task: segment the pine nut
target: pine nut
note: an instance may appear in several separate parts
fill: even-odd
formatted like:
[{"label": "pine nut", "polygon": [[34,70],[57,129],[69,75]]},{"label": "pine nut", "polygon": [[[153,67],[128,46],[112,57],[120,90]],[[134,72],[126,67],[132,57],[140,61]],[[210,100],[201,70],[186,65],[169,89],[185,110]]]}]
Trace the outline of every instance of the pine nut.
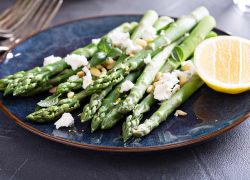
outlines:
[{"label": "pine nut", "polygon": [[100,70],[104,67],[101,65],[97,65],[96,68]]},{"label": "pine nut", "polygon": [[57,88],[58,87],[54,87],[50,89],[49,92],[53,94],[56,92]]},{"label": "pine nut", "polygon": [[146,41],[142,39],[136,39],[135,43],[136,41],[136,45],[137,44],[141,46],[143,48],[147,46],[147,41]]},{"label": "pine nut", "polygon": [[187,114],[187,113],[181,110],[176,110],[175,114],[173,114],[177,117],[180,116],[186,116]]},{"label": "pine nut", "polygon": [[72,92],[68,92],[67,95],[68,98],[73,98],[74,96],[74,92],[70,91]]},{"label": "pine nut", "polygon": [[77,73],[77,75],[80,79],[81,78],[86,74],[82,71],[81,71]]},{"label": "pine nut", "polygon": [[154,88],[154,85],[150,85],[147,89],[147,93],[149,93],[153,92]]},{"label": "pine nut", "polygon": [[94,67],[90,69],[91,74],[94,76],[99,77],[101,74],[100,70],[96,68],[94,68]]},{"label": "pine nut", "polygon": [[184,85],[187,81],[188,79],[186,74],[181,73],[179,76],[179,82],[180,86]]},{"label": "pine nut", "polygon": [[160,80],[160,79],[162,75],[161,71],[160,73],[159,71],[156,75],[155,80],[155,82]]},{"label": "pine nut", "polygon": [[102,68],[101,69],[101,73],[102,75],[106,75],[107,71],[104,67]]}]

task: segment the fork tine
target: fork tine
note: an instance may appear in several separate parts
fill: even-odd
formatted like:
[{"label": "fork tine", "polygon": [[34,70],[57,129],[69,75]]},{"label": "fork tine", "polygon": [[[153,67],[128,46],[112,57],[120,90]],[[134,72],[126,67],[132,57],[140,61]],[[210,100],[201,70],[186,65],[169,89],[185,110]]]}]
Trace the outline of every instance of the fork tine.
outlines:
[{"label": "fork tine", "polygon": [[30,9],[28,9],[24,15],[12,28],[14,30],[18,30],[18,27],[22,26],[20,25],[24,25],[28,24],[28,23],[33,17],[36,12],[39,8],[41,4],[44,1],[35,1],[37,2],[33,3]]},{"label": "fork tine", "polygon": [[27,31],[31,31],[34,32],[43,28],[50,22],[55,15],[56,13],[59,9],[62,4],[63,1],[61,0],[53,0],[53,2],[52,2],[49,0],[46,1],[45,0],[43,5],[41,5],[41,6],[35,15],[27,28],[30,29]]},{"label": "fork tine", "polygon": [[40,1],[40,2],[36,4],[36,5],[32,10],[27,13],[27,17],[26,17],[24,22],[16,29],[14,33],[15,35],[15,37],[24,37],[28,34],[30,34],[34,31],[34,27],[35,28],[33,24],[36,23],[37,19],[37,14],[40,14],[41,9],[42,9],[46,8],[47,4],[45,3],[49,1]]},{"label": "fork tine", "polygon": [[19,6],[20,6],[20,5],[22,1],[20,0],[18,0],[14,3],[15,4],[5,10],[2,14],[1,12],[0,19],[0,21],[10,14],[10,13],[14,13],[12,12],[16,10],[15,9]]},{"label": "fork tine", "polygon": [[24,4],[20,4],[22,5],[18,7],[16,11],[7,17],[1,22],[0,26],[1,26],[7,29],[11,28],[15,23],[17,23],[20,18],[22,18],[22,17],[29,8],[30,10],[30,8],[34,2],[35,1],[24,0],[23,3]]},{"label": "fork tine", "polygon": [[[12,25],[13,26],[9,29],[5,30],[4,29],[0,29],[0,35],[7,32],[10,34],[4,34],[7,36],[9,35],[10,38],[0,43],[2,45],[1,48],[7,48],[12,44],[18,42],[21,38],[26,36],[32,32],[33,32],[42,28],[46,27],[59,10],[63,2],[63,0],[51,0],[53,1],[47,0],[22,0],[17,0],[15,9],[13,6],[12,10],[4,11],[6,12],[2,21],[0,19],[0,25],[4,25],[6,28]],[[19,3],[22,2],[21,4]]]},{"label": "fork tine", "polygon": [[55,16],[59,10],[63,2],[63,0],[55,0],[55,4],[54,8],[52,8],[50,12],[47,12],[47,16],[48,14],[47,18],[44,18],[44,22],[39,24],[38,25],[39,30],[40,28],[42,29],[48,26],[51,21]]}]

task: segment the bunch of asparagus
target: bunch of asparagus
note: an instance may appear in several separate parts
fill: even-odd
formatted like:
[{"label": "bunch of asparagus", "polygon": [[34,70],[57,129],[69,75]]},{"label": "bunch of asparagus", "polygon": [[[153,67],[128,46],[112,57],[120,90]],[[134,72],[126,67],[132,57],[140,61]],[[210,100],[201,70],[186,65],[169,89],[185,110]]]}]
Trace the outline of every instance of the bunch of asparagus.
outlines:
[{"label": "bunch of asparagus", "polygon": [[[72,80],[68,78],[81,72],[81,68],[73,70],[62,60],[52,64],[42,67],[38,67],[26,72],[22,71],[4,78],[0,80],[0,89],[6,95],[13,93],[14,96],[25,96],[42,92],[47,91],[53,87],[57,87],[55,93],[44,100],[39,101],[37,111],[27,116],[27,119],[36,122],[43,123],[57,121],[65,112],[70,112],[81,107],[81,101],[86,97],[90,96],[89,102],[84,106],[81,115],[81,122],[91,121],[91,131],[93,132],[100,128],[103,129],[110,129],[119,121],[127,116],[126,121],[123,122],[122,133],[124,141],[126,141],[133,136],[138,137],[144,136],[148,134],[168,117],[174,110],[188,99],[203,83],[196,73],[187,81],[181,85],[181,88],[170,97],[162,102],[159,108],[154,112],[150,118],[141,123],[144,114],[149,111],[152,106],[158,102],[154,97],[153,90],[147,92],[154,82],[158,73],[169,73],[179,68],[184,61],[191,57],[196,47],[206,38],[212,37],[217,35],[212,30],[216,24],[214,18],[210,16],[206,8],[200,7],[193,11],[188,15],[183,16],[175,21],[170,18],[165,16],[159,17],[155,11],[147,11],[139,22],[125,23],[110,32],[111,33],[118,29],[124,32],[128,32],[132,41],[141,44],[141,50],[133,54],[128,54],[125,49],[113,45],[109,37],[109,33],[102,37],[98,43],[92,43],[71,53],[75,54],[84,55],[89,61],[90,67],[96,67],[105,63],[111,59],[115,61],[114,65],[110,68],[107,73],[98,76],[94,76],[93,81],[86,89],[82,89],[82,77]],[[142,38],[148,27],[153,27],[157,35],[152,39],[146,41]],[[121,91],[123,84],[129,81],[134,84],[130,91]],[[145,63],[146,58],[149,58],[151,62]],[[71,96],[66,96],[70,92],[74,94]]]}]

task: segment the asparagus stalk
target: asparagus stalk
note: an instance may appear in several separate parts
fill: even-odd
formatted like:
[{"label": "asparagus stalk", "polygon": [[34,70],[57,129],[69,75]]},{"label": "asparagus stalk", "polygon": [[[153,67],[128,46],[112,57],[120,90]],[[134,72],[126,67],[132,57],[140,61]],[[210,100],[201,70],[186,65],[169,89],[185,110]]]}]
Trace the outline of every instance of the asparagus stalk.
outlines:
[{"label": "asparagus stalk", "polygon": [[157,21],[158,17],[158,15],[155,11],[151,10],[150,10],[148,11],[147,11],[141,19],[139,23],[139,24],[138,28],[134,31],[131,37],[132,40],[135,40],[141,38],[142,33],[143,33],[145,28],[147,28],[144,26],[153,26],[153,24]]},{"label": "asparagus stalk", "polygon": [[65,70],[61,73],[52,79],[49,80],[49,83],[46,83],[42,84],[38,87],[32,90],[27,93],[22,94],[22,96],[32,96],[41,92],[47,91],[52,88],[58,84],[62,83],[63,82],[69,78],[71,76],[75,74],[78,70],[67,69]]},{"label": "asparagus stalk", "polygon": [[210,31],[215,27],[216,23],[213,17],[209,16],[208,16],[206,17],[205,17],[201,20],[188,37],[189,38],[186,38],[182,44],[176,47],[173,53],[174,57],[179,60],[182,61],[185,59],[189,58],[192,54],[194,50],[200,42],[202,42]]},{"label": "asparagus stalk", "polygon": [[101,106],[98,111],[94,116],[91,123],[91,131],[93,132],[99,128],[104,117],[106,117],[106,116],[109,111],[119,99],[123,94],[124,93],[120,93],[121,84],[127,80],[129,80],[132,82],[134,82],[137,78],[139,76],[140,72],[139,71],[137,72],[133,72],[126,76],[124,80],[117,85],[108,95],[108,96],[103,99],[102,102]]},{"label": "asparagus stalk", "polygon": [[151,43],[147,46],[145,50],[142,50],[133,57],[131,57],[125,62],[116,68],[108,72],[107,75],[102,77],[98,79],[91,85],[86,89],[87,93],[90,93],[99,92],[103,89],[104,89],[110,85],[112,85],[116,84],[121,81],[124,77],[125,74],[130,72],[143,66],[143,59],[147,57],[149,54],[153,53],[155,49],[162,48],[162,47],[167,45],[183,36],[186,32],[190,31],[201,19],[209,14],[206,8],[202,7],[200,7],[192,12],[189,16],[185,16],[179,19],[174,23],[171,24],[164,32],[164,33],[157,38]]},{"label": "asparagus stalk", "polygon": [[83,91],[82,91],[78,93],[72,98],[68,98],[60,100],[58,104],[54,106],[46,107],[48,108],[43,108],[28,115],[27,118],[29,120],[35,122],[41,123],[52,122],[61,117],[63,113],[68,112],[70,112],[80,107],[80,102],[86,97],[86,93]]},{"label": "asparagus stalk", "polygon": [[126,98],[126,99],[122,101],[119,105],[115,106],[103,120],[102,123],[101,128],[104,129],[108,129],[114,126],[118,121],[124,117],[123,115],[127,113],[133,109],[134,107],[142,97],[144,94],[147,88],[153,81],[156,74],[161,68],[165,62],[166,60],[170,55],[175,46],[182,41],[182,37],[181,39],[164,48],[161,52],[156,55],[146,67],[136,82],[135,86],[131,89],[130,93]]},{"label": "asparagus stalk", "polygon": [[178,39],[193,28],[201,19],[209,15],[209,14],[208,10],[204,7],[199,7],[193,11],[188,15],[184,16],[180,18],[175,22],[170,25],[163,33],[164,34],[163,37],[165,38],[162,38],[162,36],[159,36],[151,45],[151,47],[157,47],[167,45],[174,41]]},{"label": "asparagus stalk", "polygon": [[132,110],[139,101],[143,96],[146,91],[147,87],[152,83],[156,75],[164,64],[171,54],[172,50],[184,39],[182,37],[181,39],[175,42],[163,49],[163,51],[157,54],[145,68],[141,75],[136,82],[135,86],[131,89],[130,93],[126,98],[121,104],[119,110],[120,112],[125,114],[126,113]]},{"label": "asparagus stalk", "polygon": [[[132,135],[132,130],[133,128],[138,126],[140,122],[143,117],[143,114],[149,111],[150,109],[157,101],[154,97],[152,93],[150,93],[138,104],[135,107],[132,114],[127,117],[125,122],[123,123],[122,130],[122,134],[124,142],[128,140]],[[178,68],[180,64],[180,62],[172,59],[169,59],[164,65],[161,69],[160,72],[164,73],[169,72],[170,72],[173,70]]]},{"label": "asparagus stalk", "polygon": [[[204,23],[204,21],[208,21],[207,20],[206,16],[195,28],[191,33],[189,37],[182,43],[178,46],[176,47],[181,47],[181,48],[186,55],[182,58],[177,60],[173,59],[169,59],[165,64],[166,65],[162,68],[161,72],[170,72],[173,70],[178,68],[181,64],[181,62],[186,61],[189,56],[189,54],[193,54],[195,48],[200,42],[193,40],[195,39],[199,39],[199,37],[203,37],[200,40],[202,41],[205,36],[206,39],[218,35],[212,31],[208,32],[209,29],[210,31],[213,27],[206,25],[210,23]],[[132,136],[132,129],[137,127],[139,124],[143,116],[143,114],[149,111],[151,106],[157,102],[154,98],[152,93],[150,93],[138,104],[136,105],[132,115],[128,116],[126,120],[123,124],[122,134],[123,136],[123,140],[126,141]],[[188,44],[190,44],[190,42],[194,42],[196,46],[189,47]]]},{"label": "asparagus stalk", "polygon": [[195,75],[192,80],[187,83],[169,99],[163,102],[160,107],[150,118],[145,120],[145,122],[141,124],[137,127],[133,129],[133,136],[137,137],[141,137],[146,135],[148,134],[154,129],[159,126],[159,124],[166,120],[169,115],[178,107],[182,104],[197,90],[201,87],[203,83],[201,79],[196,75]]},{"label": "asparagus stalk", "polygon": [[84,106],[83,111],[81,114],[81,122],[85,122],[91,119],[100,107],[102,105],[102,101],[108,93],[112,90],[112,86],[111,86],[109,87],[108,87],[100,93],[99,94],[97,93],[92,95],[89,103]]},{"label": "asparagus stalk", "polygon": [[175,21],[171,18],[167,16],[161,16],[161,18],[160,16],[156,22],[155,21],[154,27],[158,33],[162,32],[160,31],[166,29],[169,25],[169,24],[174,22]]},{"label": "asparagus stalk", "polygon": [[[13,92],[13,95],[19,95],[27,93],[31,90],[33,90],[38,87],[43,83],[48,83],[49,79],[63,70],[69,66],[62,60],[52,64],[48,65],[44,67],[40,68],[42,70],[39,72],[33,71],[29,71],[25,73],[14,80],[8,82],[8,85],[5,84],[5,86],[1,85],[1,87],[6,87],[6,90],[5,88],[6,93],[4,94],[9,94]],[[83,55],[88,58],[92,56],[96,51],[97,49],[97,45],[92,43],[82,48],[78,49],[72,52],[73,53]],[[119,26],[115,29],[121,29],[125,31],[132,30],[137,26],[137,22],[134,22],[130,23],[125,23],[120,26]],[[1,81],[5,81],[6,83],[6,79],[10,79],[8,75],[7,77],[3,78],[0,82],[2,85]]]}]

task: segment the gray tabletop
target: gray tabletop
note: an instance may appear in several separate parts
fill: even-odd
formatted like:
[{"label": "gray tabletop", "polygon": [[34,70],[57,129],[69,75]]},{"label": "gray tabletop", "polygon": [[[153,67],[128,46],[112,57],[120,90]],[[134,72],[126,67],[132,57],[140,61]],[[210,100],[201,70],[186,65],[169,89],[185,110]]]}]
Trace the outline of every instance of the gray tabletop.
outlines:
[{"label": "gray tabletop", "polygon": [[[162,179],[162,180],[175,179],[250,179],[250,121],[248,120],[232,130],[221,136],[211,141],[192,147],[173,151],[149,153],[131,154],[109,153],[104,153],[84,150],[66,146],[43,139],[25,130],[18,126],[0,111],[0,179],[98,179]],[[154,9],[163,14],[174,16],[178,16],[188,12],[198,6],[203,5],[208,8],[217,21],[217,27],[239,36],[245,37],[250,39],[250,15],[244,15],[233,6],[232,0],[135,0],[131,1],[127,0],[69,0],[64,2],[63,6],[57,16],[52,23],[52,25],[62,22],[88,16],[107,14],[128,13],[141,13],[148,9]],[[0,0],[0,12],[13,1],[5,0]]]}]

